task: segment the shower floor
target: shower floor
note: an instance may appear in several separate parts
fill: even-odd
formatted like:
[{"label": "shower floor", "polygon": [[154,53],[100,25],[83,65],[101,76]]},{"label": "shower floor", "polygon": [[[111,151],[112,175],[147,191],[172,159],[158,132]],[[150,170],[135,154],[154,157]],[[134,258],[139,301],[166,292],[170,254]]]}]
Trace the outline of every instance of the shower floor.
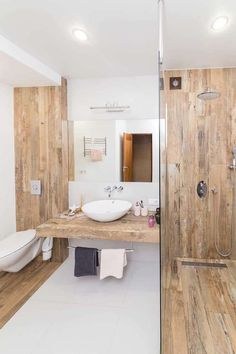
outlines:
[{"label": "shower floor", "polygon": [[[163,323],[164,327],[163,335],[164,349],[164,354],[228,354],[236,352],[236,261],[220,261],[221,267],[217,266],[217,261],[213,260],[177,259],[177,268],[172,271],[169,268],[166,273],[166,279],[165,306]],[[213,263],[212,267],[203,263],[209,263]],[[193,264],[194,261],[198,263]]]}]

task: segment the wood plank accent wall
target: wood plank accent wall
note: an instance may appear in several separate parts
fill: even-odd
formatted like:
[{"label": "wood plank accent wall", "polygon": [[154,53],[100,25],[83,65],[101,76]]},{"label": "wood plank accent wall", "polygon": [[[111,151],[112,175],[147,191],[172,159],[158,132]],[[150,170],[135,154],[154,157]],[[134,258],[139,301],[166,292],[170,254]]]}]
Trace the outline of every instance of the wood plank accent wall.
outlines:
[{"label": "wood plank accent wall", "polygon": [[[215,231],[217,232],[219,245],[222,250],[230,248],[232,212],[233,184],[233,172],[228,169],[228,165],[232,162],[232,149],[236,144],[236,69],[205,69],[203,70],[192,70],[170,71],[165,72],[165,93],[167,104],[167,131],[168,136],[167,159],[167,211],[166,218],[167,233],[165,237],[165,256],[170,259],[177,256],[182,257],[207,258],[220,258],[215,249],[214,240]],[[212,101],[201,101],[196,96],[208,87],[220,91],[221,97]],[[200,199],[196,193],[197,183],[202,180],[208,184],[207,198]],[[182,90],[169,90],[169,77],[182,77]],[[233,250],[231,258],[236,259],[236,233],[233,242]],[[218,193],[214,196],[211,190],[215,186]],[[235,209],[232,217],[236,219]]]},{"label": "wood plank accent wall", "polygon": [[[67,82],[63,78],[62,86],[54,87],[15,88],[14,92],[14,109],[15,131],[16,197],[16,214],[17,230],[24,230],[30,228],[34,228],[60,212],[68,208],[68,142],[67,109]],[[56,240],[54,247],[54,260],[63,261],[68,255],[67,242],[63,240]],[[31,195],[30,190],[30,180],[39,179],[42,183],[42,196],[37,196]]]}]

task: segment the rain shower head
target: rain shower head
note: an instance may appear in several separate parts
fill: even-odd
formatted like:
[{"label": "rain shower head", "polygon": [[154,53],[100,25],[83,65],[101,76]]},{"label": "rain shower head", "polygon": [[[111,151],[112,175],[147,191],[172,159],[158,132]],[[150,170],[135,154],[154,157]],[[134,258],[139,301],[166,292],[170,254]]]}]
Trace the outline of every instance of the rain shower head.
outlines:
[{"label": "rain shower head", "polygon": [[220,97],[220,93],[216,91],[212,90],[208,88],[205,91],[197,95],[197,96],[200,100],[204,100],[204,101],[208,100],[212,100]]}]

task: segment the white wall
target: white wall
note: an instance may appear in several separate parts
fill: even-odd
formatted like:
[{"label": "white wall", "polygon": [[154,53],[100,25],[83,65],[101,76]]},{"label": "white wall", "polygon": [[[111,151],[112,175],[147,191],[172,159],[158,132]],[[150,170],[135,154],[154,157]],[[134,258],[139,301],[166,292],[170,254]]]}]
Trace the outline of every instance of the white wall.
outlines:
[{"label": "white wall", "polygon": [[69,182],[69,202],[70,206],[74,205],[80,205],[81,198],[82,196],[82,202],[83,204],[87,202],[95,200],[106,199],[108,195],[104,192],[104,188],[108,186],[113,186],[114,184],[118,186],[123,186],[124,190],[120,193],[116,191],[112,194],[112,198],[117,199],[129,200],[134,205],[136,201],[143,200],[144,204],[148,206],[150,210],[155,210],[155,208],[149,204],[149,198],[159,199],[158,190],[158,183],[126,183],[122,182],[114,183],[114,181],[109,181],[111,182],[103,183],[99,182],[95,183],[87,182]]},{"label": "white wall", "polygon": [[[116,120],[127,120],[132,119],[136,120],[143,119],[158,119],[158,80],[157,76],[138,76],[136,77],[121,77],[94,79],[74,79],[68,80],[68,116],[69,120],[99,120],[103,119]],[[115,181],[112,179],[106,183],[100,182],[86,182],[78,181],[69,183],[69,199],[70,205],[80,203],[80,196],[82,193],[84,201],[103,198],[106,197],[104,193],[104,187],[108,185],[113,185]],[[133,202],[141,199],[148,204],[148,198],[158,198],[158,182],[154,183],[115,183],[120,185],[124,185],[124,190],[121,194],[113,196],[117,198],[127,199]],[[89,110],[91,106],[103,106],[108,103],[114,102],[123,105],[128,105],[132,108],[128,111],[120,113],[109,113],[102,111]],[[154,165],[158,165],[157,160]]]},{"label": "white wall", "polygon": [[115,142],[116,152],[115,150],[116,157],[115,155],[116,165],[115,167],[116,171],[116,175],[117,181],[121,181],[123,176],[122,169],[122,165],[123,145],[123,133],[126,132],[126,121],[124,120],[116,120],[116,133]]},{"label": "white wall", "polygon": [[[105,119],[158,119],[158,80],[157,76],[138,76],[136,77],[121,77],[94,79],[74,79],[68,80],[68,116],[70,120]],[[114,102],[118,103],[121,105],[128,105],[132,108],[128,111],[120,113],[109,113],[102,111],[91,111],[90,106],[103,106],[107,103],[112,103]]]},{"label": "white wall", "polygon": [[1,127],[0,132],[0,239],[10,233],[15,231],[16,227],[15,198],[15,170],[14,147],[14,133],[13,110],[13,89],[12,87],[0,84],[0,123]]}]

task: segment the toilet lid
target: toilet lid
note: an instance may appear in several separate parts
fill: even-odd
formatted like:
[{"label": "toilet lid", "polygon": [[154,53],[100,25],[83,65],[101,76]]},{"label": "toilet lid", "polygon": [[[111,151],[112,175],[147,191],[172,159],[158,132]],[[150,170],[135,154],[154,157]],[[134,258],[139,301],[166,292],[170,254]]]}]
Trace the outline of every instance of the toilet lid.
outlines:
[{"label": "toilet lid", "polygon": [[0,241],[0,258],[4,257],[18,250],[26,245],[34,239],[36,235],[36,231],[33,229],[29,229],[31,230],[22,231],[11,234],[1,240]]}]

